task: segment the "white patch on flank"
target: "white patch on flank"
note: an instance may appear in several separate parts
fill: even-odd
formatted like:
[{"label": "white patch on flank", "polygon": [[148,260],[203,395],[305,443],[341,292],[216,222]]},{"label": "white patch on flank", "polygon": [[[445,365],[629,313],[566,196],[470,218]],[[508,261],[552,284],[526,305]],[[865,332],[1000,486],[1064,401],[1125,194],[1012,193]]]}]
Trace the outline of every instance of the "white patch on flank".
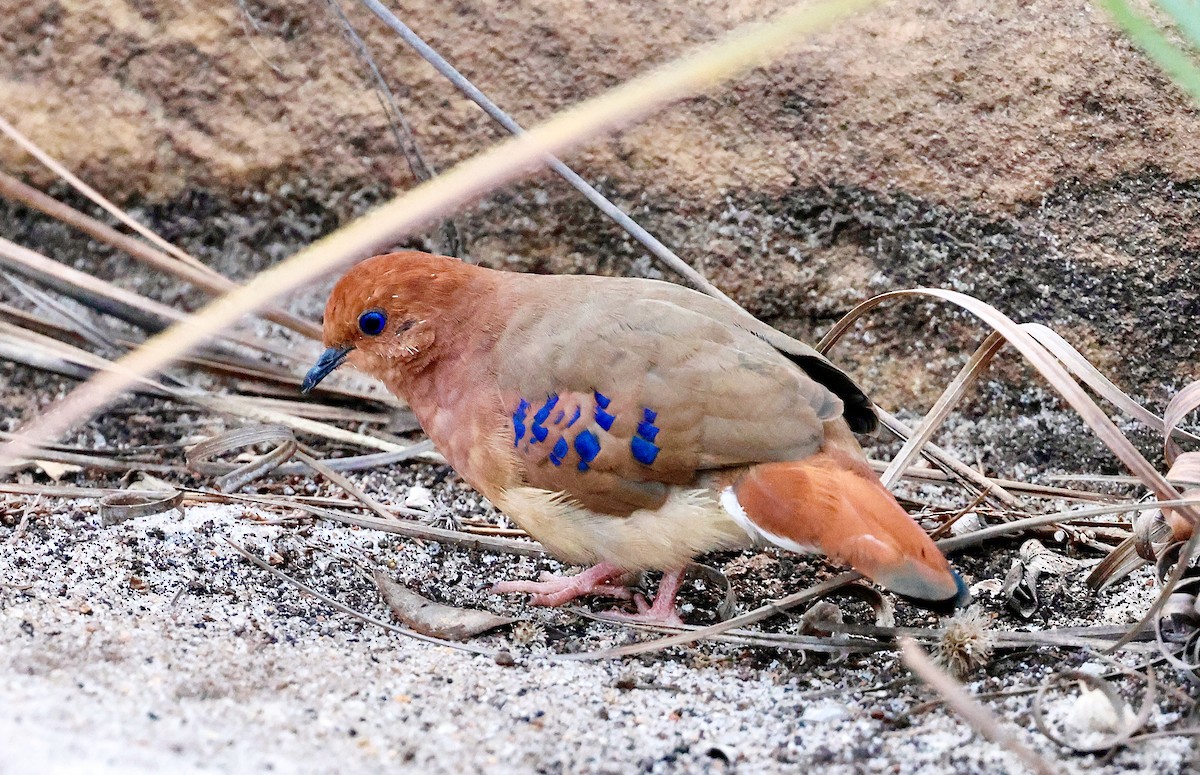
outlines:
[{"label": "white patch on flank", "polygon": [[799,554],[822,554],[820,550],[814,547],[801,544],[788,538],[779,536],[764,530],[753,522],[740,503],[732,486],[722,489],[720,496],[720,504],[728,515],[757,543],[769,543]]}]

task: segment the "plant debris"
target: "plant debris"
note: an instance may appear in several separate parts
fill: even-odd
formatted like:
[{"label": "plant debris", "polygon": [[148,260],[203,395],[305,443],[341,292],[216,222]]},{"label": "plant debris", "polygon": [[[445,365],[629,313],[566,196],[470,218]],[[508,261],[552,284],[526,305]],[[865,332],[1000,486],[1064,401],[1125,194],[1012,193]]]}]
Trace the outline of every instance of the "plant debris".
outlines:
[{"label": "plant debris", "polygon": [[387,605],[398,620],[417,632],[434,637],[457,641],[466,640],[488,631],[511,624],[516,620],[480,610],[459,608],[434,602],[417,594],[380,571],[374,571],[373,578]]}]

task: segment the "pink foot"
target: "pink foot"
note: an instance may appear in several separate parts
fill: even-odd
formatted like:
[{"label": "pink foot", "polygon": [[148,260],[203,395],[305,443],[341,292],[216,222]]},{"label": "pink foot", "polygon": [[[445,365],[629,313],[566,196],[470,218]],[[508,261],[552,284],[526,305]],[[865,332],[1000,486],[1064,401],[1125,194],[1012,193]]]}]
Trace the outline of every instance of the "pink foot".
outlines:
[{"label": "pink foot", "polygon": [[495,594],[526,593],[533,595],[530,603],[541,606],[560,606],[581,596],[596,595],[628,600],[633,598],[633,593],[628,587],[618,584],[609,583],[624,575],[625,571],[608,563],[601,563],[573,576],[562,576],[546,573],[541,574],[540,581],[510,581],[494,583],[489,590]]},{"label": "pink foot", "polygon": [[678,614],[675,601],[686,571],[687,568],[664,572],[653,604],[649,604],[644,596],[639,594],[633,598],[638,610],[636,614],[621,612],[608,612],[606,616],[636,623],[673,626],[683,626],[684,623]]}]

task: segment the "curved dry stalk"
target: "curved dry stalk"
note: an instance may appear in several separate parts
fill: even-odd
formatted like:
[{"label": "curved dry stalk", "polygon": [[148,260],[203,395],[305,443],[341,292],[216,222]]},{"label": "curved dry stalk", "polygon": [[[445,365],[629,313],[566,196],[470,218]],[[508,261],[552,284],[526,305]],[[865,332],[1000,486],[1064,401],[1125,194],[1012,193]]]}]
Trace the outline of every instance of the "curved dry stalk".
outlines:
[{"label": "curved dry stalk", "polygon": [[[1146,687],[1141,706],[1133,720],[1126,717],[1127,704],[1116,688],[1106,679],[1090,673],[1074,670],[1052,676],[1046,679],[1038,689],[1032,705],[1032,712],[1035,723],[1041,733],[1054,742],[1077,753],[1099,753],[1125,744],[1145,725],[1154,709],[1157,692],[1156,676],[1152,668],[1147,666]],[[1055,683],[1066,679],[1084,683],[1101,692],[1109,703],[1122,728],[1094,743],[1073,742],[1051,729],[1045,718],[1043,706],[1046,694]]]},{"label": "curved dry stalk", "polygon": [[1164,414],[1164,420],[1165,457],[1170,465],[1182,452],[1174,440],[1176,426],[1188,415],[1200,407],[1200,381],[1195,381],[1188,385],[1171,399]]},{"label": "curved dry stalk", "polygon": [[[395,242],[401,236],[485,192],[513,180],[551,154],[568,149],[602,133],[633,122],[672,100],[708,89],[749,68],[767,62],[795,44],[803,36],[872,4],[873,0],[830,0],[794,7],[769,22],[744,26],[712,44],[566,111],[524,135],[505,141],[384,205],[350,225],[326,237],[291,258],[259,274],[252,281],[205,307],[185,326],[176,326],[157,336],[119,362],[119,369],[98,374],[25,427],[24,439],[54,439],[81,420],[97,412],[138,377],[160,369],[241,317],[351,261]],[[0,448],[0,464],[26,453],[30,442],[8,442]]]},{"label": "curved dry stalk", "polygon": [[[1026,358],[1075,410],[1083,420],[1122,462],[1161,500],[1178,498],[1178,492],[1141,454],[1108,416],[1087,394],[1049,350],[1024,328],[989,304],[962,293],[941,289],[919,288],[885,293],[861,303],[839,321],[821,341],[817,349],[824,352],[864,313],[890,300],[909,297],[929,297],[952,303],[973,314],[1002,336]],[[1190,521],[1196,521],[1198,512],[1184,507],[1183,512]]]},{"label": "curved dry stalk", "polygon": [[211,473],[210,461],[219,456],[237,450],[262,444],[273,444],[270,451],[236,467],[231,471],[217,474],[216,487],[220,492],[236,492],[252,482],[272,472],[296,454],[298,447],[294,434],[287,427],[276,425],[254,425],[235,429],[204,440],[185,450],[185,459],[190,469],[203,473]]},{"label": "curved dry stalk", "polygon": [[[1154,628],[1155,640],[1162,658],[1169,664],[1182,672],[1194,674],[1200,669],[1200,663],[1184,661],[1176,652],[1169,647],[1162,628],[1164,616],[1154,618]],[[1194,630],[1187,639],[1179,653],[1187,657],[1190,650],[1193,654],[1197,643],[1197,639],[1200,635],[1200,631]],[[1173,594],[1180,594],[1185,588],[1193,586],[1200,582],[1200,578],[1192,578],[1174,587]],[[1190,595],[1192,611],[1194,611],[1195,597]]]},{"label": "curved dry stalk", "polygon": [[1024,323],[1020,325],[1053,354],[1068,370],[1105,399],[1134,419],[1170,438],[1174,437],[1200,443],[1200,437],[1183,430],[1168,426],[1164,418],[1159,417],[1135,401],[1098,370],[1071,345],[1052,329],[1037,323]]},{"label": "curved dry stalk", "polygon": [[[1187,414],[1200,404],[1200,382],[1193,394],[1186,389],[1177,395],[1168,409],[1172,421],[1159,417],[1128,396],[1098,370],[1056,332],[1042,324],[1026,323],[1019,325],[1046,348],[1073,374],[1116,407],[1149,427],[1164,433],[1168,447],[1168,461],[1171,448],[1178,449],[1174,438],[1200,441],[1195,435],[1174,427]],[[1006,340],[997,332],[992,332],[938,399],[881,477],[885,486],[891,486],[927,442],[971,384],[975,382]],[[831,346],[835,337],[827,341]]]}]

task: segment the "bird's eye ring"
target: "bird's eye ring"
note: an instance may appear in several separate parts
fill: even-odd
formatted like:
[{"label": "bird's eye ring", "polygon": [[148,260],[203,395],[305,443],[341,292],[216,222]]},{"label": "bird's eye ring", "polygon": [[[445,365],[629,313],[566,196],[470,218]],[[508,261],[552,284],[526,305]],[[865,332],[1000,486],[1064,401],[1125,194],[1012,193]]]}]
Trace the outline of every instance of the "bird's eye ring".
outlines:
[{"label": "bird's eye ring", "polygon": [[377,336],[383,331],[386,326],[387,320],[386,314],[382,311],[378,310],[371,310],[361,314],[358,319],[358,325],[363,334],[370,336]]}]

